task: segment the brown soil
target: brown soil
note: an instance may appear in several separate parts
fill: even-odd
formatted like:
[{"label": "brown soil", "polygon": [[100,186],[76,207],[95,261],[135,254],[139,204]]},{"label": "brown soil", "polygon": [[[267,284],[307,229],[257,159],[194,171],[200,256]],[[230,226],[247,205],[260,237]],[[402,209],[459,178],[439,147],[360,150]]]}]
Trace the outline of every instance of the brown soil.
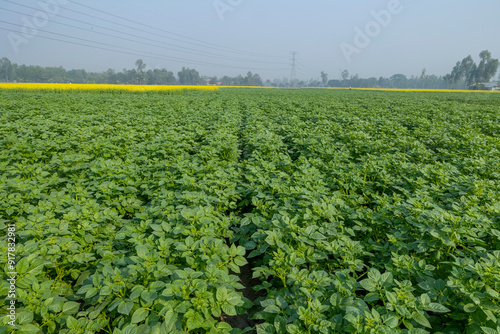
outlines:
[{"label": "brown soil", "polygon": [[[241,291],[245,297],[253,302],[259,297],[261,297],[265,295],[264,291],[260,291],[258,292],[254,291],[253,287],[262,283],[259,280],[252,278],[253,273],[251,264],[250,262],[241,268],[241,273],[236,275],[240,278],[240,282],[245,288]],[[250,319],[250,314],[243,314],[245,315],[229,316],[225,316],[224,320],[228,323],[234,328],[244,329],[248,327],[255,328],[253,327],[261,322],[258,319],[257,321]],[[257,331],[253,330],[246,333],[255,334]]]}]

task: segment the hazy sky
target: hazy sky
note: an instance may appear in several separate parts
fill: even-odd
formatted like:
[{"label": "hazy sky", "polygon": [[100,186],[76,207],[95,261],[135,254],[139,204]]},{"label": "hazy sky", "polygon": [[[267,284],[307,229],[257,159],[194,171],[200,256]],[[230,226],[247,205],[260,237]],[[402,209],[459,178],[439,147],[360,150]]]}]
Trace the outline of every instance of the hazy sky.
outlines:
[{"label": "hazy sky", "polygon": [[388,77],[394,74],[417,75],[426,67],[428,74],[443,75],[450,72],[455,62],[471,54],[477,62],[479,52],[488,48],[494,58],[500,58],[500,0],[467,1],[463,0],[360,0],[356,1],[324,0],[105,0],[0,0],[0,57],[6,57],[15,63],[48,66],[62,66],[67,69],[84,68],[90,71],[104,71],[110,68],[120,71],[124,68],[131,69],[138,58],[142,58],[149,68],[166,68],[176,73],[184,66],[197,69],[201,75],[214,76],[246,74],[249,70],[258,73],[265,79],[289,77],[291,73],[292,51],[296,51],[296,72],[299,79],[319,78],[321,70],[327,72],[330,79],[337,79],[344,68],[360,77],[383,76]]}]

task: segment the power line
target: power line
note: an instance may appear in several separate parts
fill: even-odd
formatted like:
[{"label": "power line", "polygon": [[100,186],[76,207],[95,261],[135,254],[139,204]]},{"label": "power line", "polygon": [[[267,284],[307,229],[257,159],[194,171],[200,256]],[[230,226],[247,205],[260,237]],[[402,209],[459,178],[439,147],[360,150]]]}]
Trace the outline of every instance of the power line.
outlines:
[{"label": "power line", "polygon": [[[76,10],[65,8],[65,10],[73,12],[99,20],[130,29],[131,29],[130,25],[126,25],[109,20],[97,17],[93,15],[81,12]],[[215,48],[202,45],[195,43],[190,43],[177,39],[158,34],[140,29],[134,28],[135,31],[140,31],[150,35],[158,36],[158,37],[170,39],[186,43],[211,49]],[[131,35],[135,37],[152,41],[158,44],[158,41],[149,38],[131,34],[126,33],[105,27],[99,26],[101,28],[124,34]],[[208,54],[214,54],[209,52],[208,52],[190,48],[169,43],[167,44],[169,45],[190,51],[201,52]],[[4,0],[4,1],[23,7],[35,10],[38,10],[38,8],[16,3],[12,1],[8,0]],[[65,18],[74,21],[80,22],[86,24],[90,24],[90,23],[66,17]],[[63,17],[61,14],[57,16]],[[242,51],[241,53],[246,53]]]},{"label": "power line", "polygon": [[308,64],[301,62],[303,61],[297,61],[297,65],[301,66],[307,69],[312,71],[316,71],[317,70],[312,67],[313,66],[306,65]]},{"label": "power line", "polygon": [[[72,36],[53,32],[48,31],[40,29],[36,29],[40,32],[42,32],[55,35],[74,39],[82,41],[87,42],[108,46],[116,48],[124,49],[124,50],[136,52],[136,50],[125,47],[116,46],[108,44],[82,38]],[[0,19],[0,23],[3,23],[21,27],[23,27],[23,25],[13,23],[1,20]],[[156,54],[147,52],[143,54],[146,54],[154,56],[163,56],[163,55]],[[168,58],[176,59],[175,57],[165,57]],[[176,58],[179,59],[181,58]]]},{"label": "power line", "polygon": [[[214,47],[232,51],[235,52],[247,54],[252,54],[258,56],[264,57],[279,58],[284,58],[280,56],[275,56],[267,55],[245,51],[216,44],[196,39],[190,37],[175,33],[146,24],[136,21],[103,11],[93,7],[76,2],[71,0],[66,0],[69,2],[80,6],[86,8],[108,15],[119,19],[131,22],[138,25],[142,26],[159,31],[176,36],[186,39],[201,43]],[[181,42],[188,43],[188,42],[176,39],[173,39]],[[6,0],[4,0],[10,2],[12,1]]]},{"label": "power line", "polygon": [[[37,36],[44,39],[52,40],[71,44],[88,47],[96,49],[109,51],[123,53],[121,54],[125,54],[143,57],[144,55],[139,54],[135,53],[131,53],[122,51],[119,51],[107,48],[99,47],[81,43],[68,41],[63,40],[55,38],[53,38],[45,36]],[[19,33],[18,31],[6,28],[0,27],[0,30],[2,30],[10,32]],[[156,57],[151,57],[154,58]]]},{"label": "power line", "polygon": [[[58,33],[51,32],[40,29],[38,31],[68,38],[70,38],[87,42],[104,45],[107,47],[99,47],[81,43],[77,42],[68,41],[44,36],[37,36],[39,37],[56,41],[68,43],[76,45],[114,52],[142,57],[148,57],[158,59],[174,61],[179,63],[186,62],[199,65],[205,65],[217,67],[251,70],[267,71],[268,70],[283,70],[281,69],[275,69],[253,68],[233,66],[229,66],[198,61],[183,59],[175,57],[171,57],[158,54],[151,53],[139,54],[136,50],[128,48],[110,45],[106,43],[102,43]],[[0,23],[3,23],[21,27],[24,27],[21,25],[12,23],[0,20]],[[0,29],[7,31],[14,32],[18,33],[19,32],[11,29],[1,28]],[[107,48],[110,47],[126,50],[128,51],[123,51]]]},{"label": "power line", "polygon": [[[137,28],[133,28],[134,31],[139,31],[147,34],[180,42],[192,45],[215,50],[222,48],[227,49],[223,52],[229,52],[250,55],[257,55],[261,57],[283,58],[276,56],[268,56],[244,51],[215,45],[216,46],[209,46],[213,44],[211,43],[197,40],[177,34],[138,22],[112,14],[87,6],[68,0],[69,2],[115,17],[119,18],[123,20],[144,26],[170,34],[181,36],[185,38],[189,39],[210,45],[205,45],[193,42],[186,41],[176,38],[170,37],[141,29]],[[113,21],[73,9],[65,8],[66,11],[72,12],[105,22],[129,29],[132,29],[129,24],[124,24]],[[6,2],[19,6],[35,10],[40,10],[37,8],[21,4],[20,4],[10,0],[3,0]],[[182,46],[172,44],[168,44],[172,46],[198,52],[207,52],[199,50],[192,49]],[[147,39],[145,37],[134,35],[137,37]],[[65,17],[65,18],[75,21],[77,21],[73,19]],[[104,29],[110,29],[108,28],[101,27]],[[84,22],[85,24],[89,24],[88,22]],[[149,39],[150,40],[156,42],[155,40]],[[229,51],[234,50],[236,51]]]},{"label": "power line", "polygon": [[[89,31],[93,33],[108,36],[119,39],[156,47],[164,49],[171,51],[175,51],[187,53],[192,54],[197,54],[203,56],[209,55],[214,58],[244,62],[254,63],[271,64],[277,65],[283,63],[253,60],[233,57],[227,56],[222,56],[215,54],[207,52],[199,51],[195,49],[183,47],[179,47],[189,51],[185,51],[173,48],[169,48],[162,45],[157,45],[124,37],[121,37],[107,33],[94,31],[72,25],[54,21],[53,23],[66,26],[85,31]],[[70,18],[62,15],[58,15],[59,17],[81,23],[90,24],[86,22]],[[0,10],[3,10],[24,15],[28,15],[28,14],[21,12],[0,7]],[[97,25],[93,25],[103,29],[117,32],[123,34],[123,32],[116,30],[104,27]],[[157,43],[157,41],[140,36],[132,34],[127,34],[131,36],[152,41]],[[34,7],[25,6],[24,7],[32,8]]]}]

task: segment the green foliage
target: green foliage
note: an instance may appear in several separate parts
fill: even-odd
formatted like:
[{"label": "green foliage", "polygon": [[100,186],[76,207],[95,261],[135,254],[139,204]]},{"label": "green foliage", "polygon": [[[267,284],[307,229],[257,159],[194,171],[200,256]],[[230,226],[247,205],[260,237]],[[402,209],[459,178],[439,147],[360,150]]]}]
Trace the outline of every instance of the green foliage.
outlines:
[{"label": "green foliage", "polygon": [[[16,290],[18,331],[30,333],[242,333],[252,329],[260,333],[500,333],[500,136],[499,98],[495,95],[313,91],[221,91],[216,93],[190,92],[183,95],[0,92],[0,229],[6,233],[8,224],[16,224]],[[243,296],[242,276],[249,261],[257,284],[251,301]],[[231,328],[228,318],[248,315],[250,328]],[[6,259],[3,255],[0,297],[7,301]],[[10,332],[6,317],[0,318],[0,332]],[[7,243],[1,244],[1,253],[7,255]]]}]

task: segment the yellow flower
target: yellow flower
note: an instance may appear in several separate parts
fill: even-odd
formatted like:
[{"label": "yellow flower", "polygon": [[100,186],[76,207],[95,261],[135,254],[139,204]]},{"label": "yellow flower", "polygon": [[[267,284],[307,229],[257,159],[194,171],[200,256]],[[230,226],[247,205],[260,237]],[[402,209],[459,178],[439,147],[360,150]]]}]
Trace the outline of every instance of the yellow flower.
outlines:
[{"label": "yellow flower", "polygon": [[275,89],[278,87],[266,86],[218,86],[221,88],[256,88],[271,89]]},{"label": "yellow flower", "polygon": [[148,92],[151,91],[169,91],[192,90],[198,90],[211,91],[218,90],[218,87],[214,86],[198,86],[176,85],[120,85],[98,84],[64,84],[42,83],[0,83],[0,89],[43,90],[76,90],[80,91],[91,90],[109,90],[140,91]]},{"label": "yellow flower", "polygon": [[[449,92],[453,93],[458,92],[467,93],[471,93],[475,92],[480,93],[496,93],[500,92],[500,91],[496,91],[474,90],[461,90],[439,89],[401,89],[379,88],[352,88],[352,90],[357,90],[380,91],[389,91],[412,92]],[[325,87],[327,88],[320,87],[316,87],[319,89],[340,89],[347,90],[350,88],[330,87]]]}]

